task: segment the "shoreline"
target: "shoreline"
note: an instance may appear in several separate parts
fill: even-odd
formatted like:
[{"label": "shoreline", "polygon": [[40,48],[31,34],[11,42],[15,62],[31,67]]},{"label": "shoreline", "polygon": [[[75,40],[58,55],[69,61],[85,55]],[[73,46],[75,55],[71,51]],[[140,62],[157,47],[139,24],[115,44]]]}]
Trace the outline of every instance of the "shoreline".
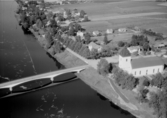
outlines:
[{"label": "shoreline", "polygon": [[[81,79],[81,80],[95,91],[105,97],[108,101],[113,103],[115,105],[119,107],[119,109],[123,110],[124,112],[124,110],[128,112],[134,116],[138,118],[143,118],[135,113],[133,113],[134,111],[127,107],[126,103],[125,102],[123,106],[123,102],[121,103],[120,99],[113,96],[112,93],[107,95],[107,94],[103,89],[102,87],[102,89],[95,85],[99,83],[98,82],[102,80],[103,82],[104,80],[104,84],[106,84],[106,80],[100,75],[99,75],[95,69],[91,67],[90,70],[87,70],[87,69],[83,71],[78,74],[76,74],[79,79]],[[54,54],[54,55],[52,54],[53,48],[52,46],[50,49],[46,49],[44,45],[45,45],[45,41],[43,40],[46,40],[41,38],[43,37],[38,36],[38,34],[34,32],[30,28],[31,33],[36,37],[34,38],[37,38],[39,44],[43,47],[46,52],[47,52],[61,64],[66,68],[72,68],[70,67],[81,66],[78,64],[74,65],[75,64],[68,63],[67,60],[63,59],[62,56],[70,56],[66,54],[71,54],[66,50],[63,52],[59,54]],[[95,80],[94,83],[89,81],[91,78],[84,76],[87,75],[89,72],[90,74],[91,69],[92,71],[96,71],[98,77],[99,76],[100,80]],[[73,58],[79,59],[81,61],[82,61],[80,64],[82,63],[83,64],[87,64],[78,58],[73,55]]]},{"label": "shoreline", "polygon": [[[104,77],[99,74],[96,69],[95,69],[91,67],[83,71],[78,74],[76,74],[78,78],[82,79],[81,80],[95,91],[105,97],[108,101],[113,103],[114,104],[119,107],[119,110],[125,111],[134,116],[138,118],[151,118],[153,117],[147,117],[152,115],[150,114],[145,114],[145,113],[142,109],[138,108],[138,106],[132,102],[123,98],[126,96],[121,97],[123,96],[118,92],[114,90],[116,89],[112,86],[116,86],[110,84],[112,83],[108,82],[107,77]],[[81,59],[77,56],[68,50],[65,49],[63,52],[57,54],[53,54],[55,53],[54,51],[55,49],[53,44],[51,47],[52,48],[47,48],[47,42],[45,38],[41,36],[40,32],[38,31],[34,31],[33,29],[29,28],[29,30],[35,37],[38,41],[38,42],[44,49],[47,53],[48,53],[54,58],[62,65],[66,68],[70,68],[72,67],[84,65],[86,64],[83,59]],[[21,15],[17,14],[15,15],[18,22],[20,22],[20,16]],[[24,24],[20,23],[21,26]]]}]

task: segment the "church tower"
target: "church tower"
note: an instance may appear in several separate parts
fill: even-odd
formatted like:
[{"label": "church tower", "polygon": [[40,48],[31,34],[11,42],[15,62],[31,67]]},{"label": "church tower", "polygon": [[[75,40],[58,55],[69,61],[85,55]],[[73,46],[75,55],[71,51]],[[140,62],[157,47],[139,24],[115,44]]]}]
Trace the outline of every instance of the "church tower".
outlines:
[{"label": "church tower", "polygon": [[125,71],[130,72],[131,70],[131,55],[127,48],[125,47],[121,49],[119,55],[119,68],[123,69]]}]

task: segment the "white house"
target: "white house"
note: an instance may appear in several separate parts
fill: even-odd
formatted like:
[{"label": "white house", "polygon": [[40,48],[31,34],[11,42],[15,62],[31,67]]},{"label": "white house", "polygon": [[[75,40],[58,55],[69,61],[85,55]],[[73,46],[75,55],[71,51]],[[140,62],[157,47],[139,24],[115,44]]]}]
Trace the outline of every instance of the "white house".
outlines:
[{"label": "white house", "polygon": [[131,55],[127,48],[124,48],[120,51],[119,56],[119,67],[130,74],[131,74],[136,77],[142,76],[155,74],[163,72],[165,63],[164,62],[162,58],[154,55],[155,56],[149,56],[134,58],[132,59]]},{"label": "white house", "polygon": [[102,49],[102,47],[101,46],[96,44],[97,43],[92,42],[90,43],[89,43],[88,47],[91,52],[93,49],[97,49],[99,53]]},{"label": "white house", "polygon": [[97,36],[101,34],[100,33],[99,31],[94,31],[92,32],[93,36]]},{"label": "white house", "polygon": [[112,34],[113,33],[113,29],[107,29],[106,32],[108,34]]},{"label": "white house", "polygon": [[77,34],[78,37],[79,35],[82,39],[84,36],[84,32],[78,31]]},{"label": "white house", "polygon": [[131,54],[136,52],[140,53],[141,49],[142,50],[140,46],[132,46],[127,48],[128,50]]},{"label": "white house", "polygon": [[118,32],[122,32],[123,33],[127,31],[127,29],[125,28],[120,28],[119,27]]}]

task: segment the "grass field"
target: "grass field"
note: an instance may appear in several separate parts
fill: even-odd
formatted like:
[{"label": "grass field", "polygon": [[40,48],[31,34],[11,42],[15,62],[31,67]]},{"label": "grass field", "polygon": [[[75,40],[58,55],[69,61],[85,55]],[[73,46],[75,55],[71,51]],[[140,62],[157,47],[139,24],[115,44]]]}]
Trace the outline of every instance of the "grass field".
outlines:
[{"label": "grass field", "polygon": [[62,5],[57,5],[56,8],[61,7],[72,9],[77,8],[77,9],[81,9],[85,10],[85,11],[88,15],[89,16],[103,15],[108,14],[123,14],[127,13],[125,14],[139,13],[152,12],[165,11],[166,9],[166,8],[156,4],[159,4],[155,2],[137,2],[129,1],[127,2],[118,2],[102,3],[86,3],[78,4]]}]

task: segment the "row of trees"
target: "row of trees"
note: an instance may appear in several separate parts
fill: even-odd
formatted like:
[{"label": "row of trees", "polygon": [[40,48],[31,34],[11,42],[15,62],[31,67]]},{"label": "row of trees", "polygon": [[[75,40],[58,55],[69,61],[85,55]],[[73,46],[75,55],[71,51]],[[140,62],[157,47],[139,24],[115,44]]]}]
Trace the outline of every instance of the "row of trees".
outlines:
[{"label": "row of trees", "polygon": [[112,70],[112,72],[114,75],[115,81],[118,85],[122,87],[122,89],[126,89],[131,90],[135,88],[139,83],[139,79],[134,77],[133,75],[130,75],[124,71],[119,68],[120,67],[115,66]]}]

